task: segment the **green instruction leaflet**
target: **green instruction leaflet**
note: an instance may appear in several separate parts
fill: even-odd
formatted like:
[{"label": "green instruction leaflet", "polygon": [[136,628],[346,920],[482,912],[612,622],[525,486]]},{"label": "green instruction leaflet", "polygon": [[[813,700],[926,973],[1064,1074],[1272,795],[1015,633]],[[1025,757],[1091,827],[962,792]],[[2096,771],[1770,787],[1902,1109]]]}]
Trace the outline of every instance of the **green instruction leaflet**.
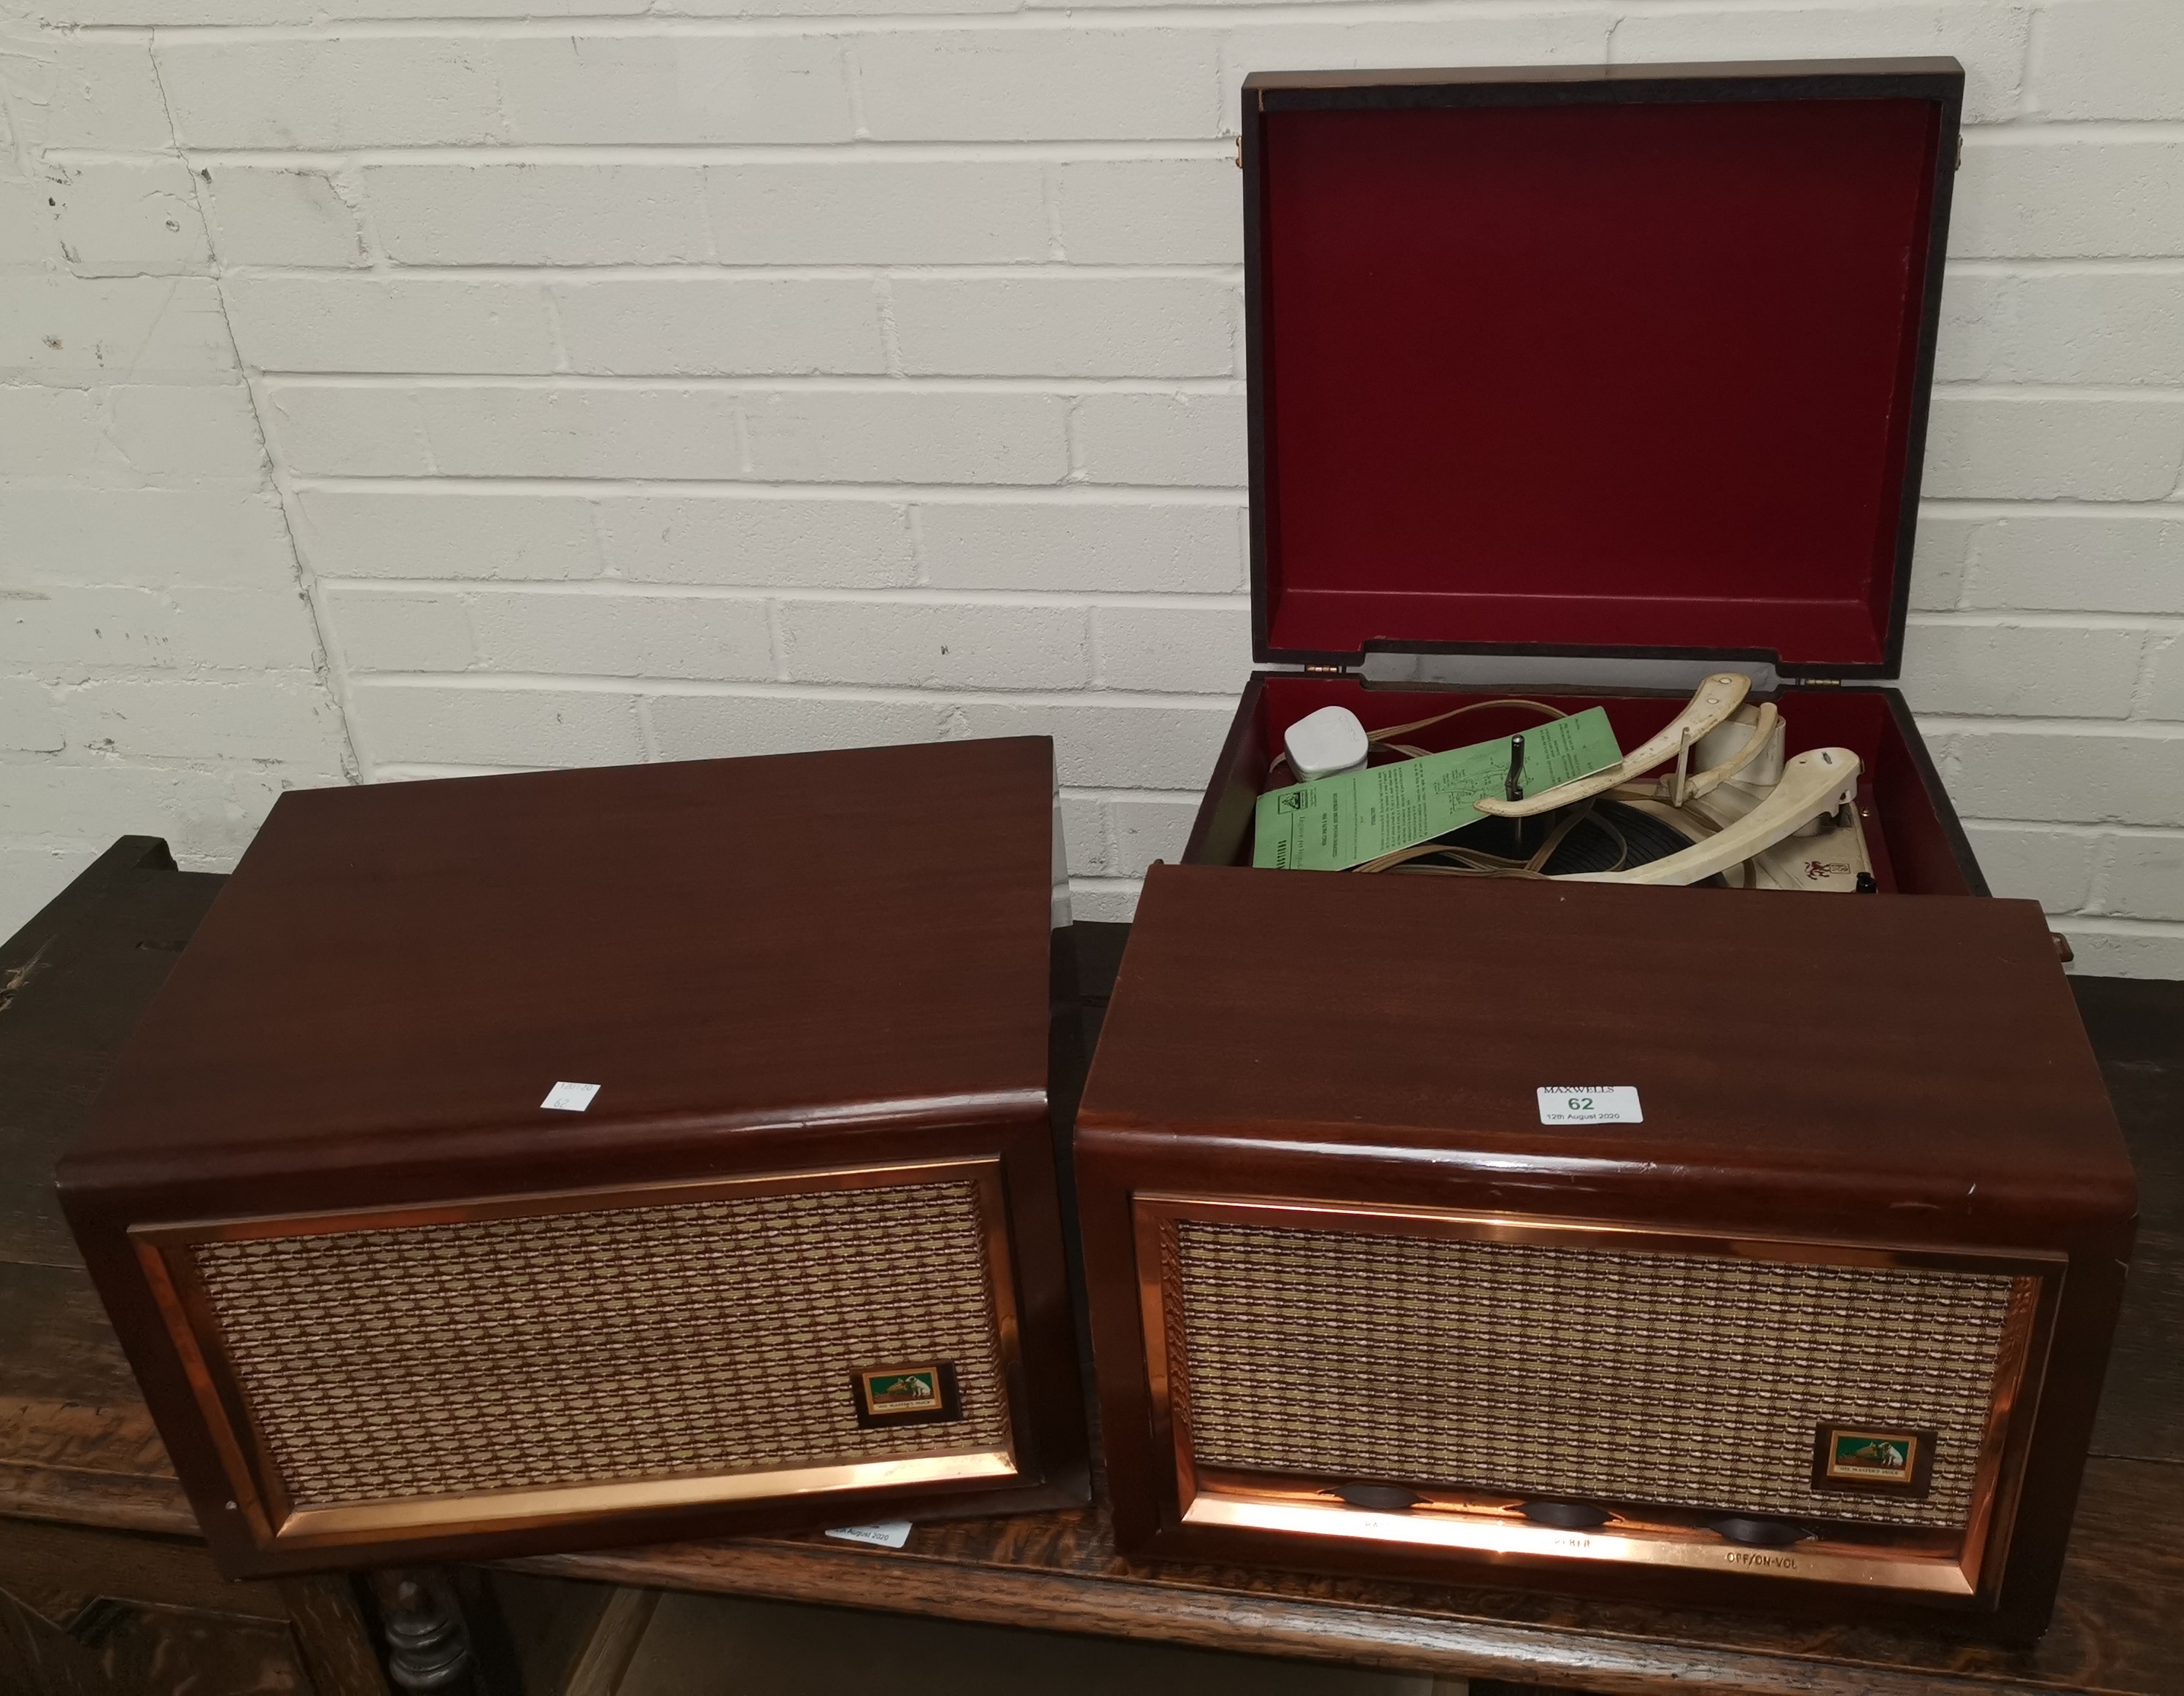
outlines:
[{"label": "green instruction leaflet", "polygon": [[[1511,738],[1504,738],[1271,791],[1258,799],[1253,865],[1279,868],[1341,870],[1480,821],[1478,800],[1504,795],[1511,761]],[[1529,795],[1593,775],[1618,763],[1622,756],[1604,710],[1596,707],[1526,730],[1520,783]]]}]

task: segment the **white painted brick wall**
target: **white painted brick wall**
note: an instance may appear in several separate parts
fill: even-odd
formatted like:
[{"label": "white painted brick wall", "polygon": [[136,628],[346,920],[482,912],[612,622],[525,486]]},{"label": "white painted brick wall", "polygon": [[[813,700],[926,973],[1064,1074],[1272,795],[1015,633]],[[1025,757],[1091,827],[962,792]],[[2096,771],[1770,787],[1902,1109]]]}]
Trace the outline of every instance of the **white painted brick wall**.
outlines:
[{"label": "white painted brick wall", "polygon": [[1080,912],[1123,916],[1148,864],[1178,851],[1248,665],[1235,89],[1249,69],[1953,53],[1968,67],[1967,118],[1905,680],[1996,886],[2043,901],[2092,970],[2184,975],[2184,20],[2177,0],[1391,0],[1367,8],[1295,0],[0,0],[0,924],[119,830],[163,831],[191,864],[229,862],[283,784],[1022,732],[1056,736]]},{"label": "white painted brick wall", "polygon": [[221,293],[196,179],[175,148],[148,39],[125,31],[70,36],[20,20],[0,25],[0,929],[11,929],[117,834],[164,834],[186,864],[231,864],[283,787],[338,781],[354,773],[345,733]]}]

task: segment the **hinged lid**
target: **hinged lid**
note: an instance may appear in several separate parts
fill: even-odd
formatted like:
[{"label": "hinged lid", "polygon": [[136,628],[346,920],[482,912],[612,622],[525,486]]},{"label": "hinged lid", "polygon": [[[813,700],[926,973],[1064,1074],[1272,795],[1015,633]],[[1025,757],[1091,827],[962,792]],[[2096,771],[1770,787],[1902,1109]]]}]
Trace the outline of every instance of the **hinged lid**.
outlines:
[{"label": "hinged lid", "polygon": [[1772,661],[1783,675],[1892,676],[1900,659],[1963,75],[1953,59],[1592,69],[1255,75],[1245,82],[1243,124],[1255,644],[1260,661],[1355,665],[1368,650],[1680,656]]}]

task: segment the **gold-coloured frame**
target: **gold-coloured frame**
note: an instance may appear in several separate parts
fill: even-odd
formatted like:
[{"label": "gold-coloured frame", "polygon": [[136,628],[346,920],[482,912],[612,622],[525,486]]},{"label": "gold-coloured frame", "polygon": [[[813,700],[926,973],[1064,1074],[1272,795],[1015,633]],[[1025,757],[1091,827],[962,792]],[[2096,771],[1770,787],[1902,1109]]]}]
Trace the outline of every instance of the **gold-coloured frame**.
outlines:
[{"label": "gold-coloured frame", "polygon": [[[1139,1296],[1156,1453],[1173,1455],[1173,1498],[1162,1504],[1167,1522],[1474,1556],[1535,1566],[1575,1560],[1747,1574],[1912,1592],[1977,1605],[1992,1601],[2003,1565],[2066,1260],[2061,1254],[1930,1250],[1870,1243],[1714,1234],[1637,1225],[1297,1199],[1204,1197],[1142,1192],[1133,1202]],[[1837,1524],[1816,1540],[1785,1548],[1738,1546],[1703,1528],[1701,1515],[1665,1509],[1618,1514],[1600,1529],[1571,1531],[1524,1520],[1511,1493],[1409,1486],[1420,1499],[1407,1511],[1372,1511],[1329,1499],[1326,1481],[1198,1467],[1193,1451],[1176,1226],[1184,1220],[1771,1262],[1968,1270],[2013,1278],[1967,1524],[1961,1537]]]},{"label": "gold-coloured frame", "polygon": [[[1019,1470],[1015,1434],[1027,1429],[1028,1403],[1001,1160],[996,1157],[476,1197],[423,1204],[134,1225],[129,1233],[234,1495],[234,1507],[260,1547],[271,1549],[513,1529],[613,1514],[928,1484],[1012,1478]],[[298,1508],[289,1498],[264,1433],[254,1418],[191,1249],[203,1243],[666,1206],[762,1196],[956,1182],[972,1185],[981,1223],[997,1356],[1002,1367],[1010,1442],[1004,1448],[811,1466],[403,1498]],[[933,1427],[905,1423],[905,1438]]]}]

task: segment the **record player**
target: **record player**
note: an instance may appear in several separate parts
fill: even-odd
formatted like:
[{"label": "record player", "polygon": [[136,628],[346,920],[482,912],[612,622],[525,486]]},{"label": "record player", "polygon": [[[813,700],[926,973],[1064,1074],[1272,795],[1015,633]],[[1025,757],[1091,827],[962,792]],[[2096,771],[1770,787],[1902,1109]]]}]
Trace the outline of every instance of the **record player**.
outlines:
[{"label": "record player", "polygon": [[[1739,783],[1826,749],[1854,762],[1855,830],[1820,852],[1780,854],[1774,882],[1921,894],[1986,894],[1986,884],[1893,678],[1901,666],[1964,73],[1953,59],[1252,75],[1245,84],[1243,140],[1254,657],[1263,666],[1245,688],[1184,854],[1189,864],[1250,864],[1257,796],[1290,778],[1277,767],[1290,726],[1331,706],[1425,750],[1536,729],[1545,712],[1602,706],[1626,754],[1653,756],[1628,778],[1691,776],[1757,745]],[[1711,676],[1746,678],[1722,714],[1688,712]],[[1496,846],[1533,851],[1547,826]],[[1772,709],[1772,743],[1751,734]]]},{"label": "record player", "polygon": [[[1080,1207],[1117,1537],[1127,1553],[1885,1616],[1954,1615],[2019,1637],[2039,1631],[2051,1604],[2130,1247],[2132,1175],[2042,914],[1988,890],[1894,677],[1901,661],[1963,75],[1951,59],[1252,75],[1245,81],[1242,141],[1256,659],[1183,858],[1150,877],[1078,1122]],[[1402,800],[1380,777],[1501,743],[1509,756],[1459,828],[1315,870],[1266,850],[1309,759],[1293,731],[1329,707],[1353,715],[1373,741],[1347,813]],[[1609,757],[1540,784],[1520,738],[1550,745],[1596,708],[1613,731]]]}]

